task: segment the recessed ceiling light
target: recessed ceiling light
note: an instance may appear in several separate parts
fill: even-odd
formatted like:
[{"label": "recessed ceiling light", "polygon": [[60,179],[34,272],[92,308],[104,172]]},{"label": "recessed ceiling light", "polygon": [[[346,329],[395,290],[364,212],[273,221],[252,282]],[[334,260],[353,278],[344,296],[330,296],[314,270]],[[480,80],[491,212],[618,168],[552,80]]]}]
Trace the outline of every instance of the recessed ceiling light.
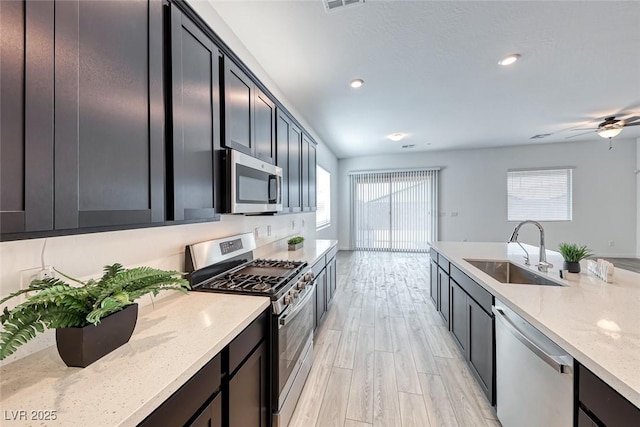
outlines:
[{"label": "recessed ceiling light", "polygon": [[519,59],[521,55],[519,54],[512,54],[507,56],[497,63],[500,65],[505,66],[510,65],[514,63]]},{"label": "recessed ceiling light", "polygon": [[387,137],[393,141],[399,141],[403,139],[408,135],[404,133],[395,133],[387,136]]},{"label": "recessed ceiling light", "polygon": [[359,79],[355,79],[350,82],[350,86],[353,88],[357,88],[361,87],[364,83],[364,80],[357,78]]}]

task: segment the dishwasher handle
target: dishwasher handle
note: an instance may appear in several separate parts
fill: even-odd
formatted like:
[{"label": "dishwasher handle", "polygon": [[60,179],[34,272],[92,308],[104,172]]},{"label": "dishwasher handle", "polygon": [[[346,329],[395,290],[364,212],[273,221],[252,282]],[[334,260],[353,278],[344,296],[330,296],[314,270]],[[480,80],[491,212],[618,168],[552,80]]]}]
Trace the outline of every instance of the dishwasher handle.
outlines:
[{"label": "dishwasher handle", "polygon": [[542,360],[554,369],[560,373],[566,373],[568,374],[573,372],[572,366],[565,361],[562,357],[556,356],[549,354],[539,346],[532,340],[512,322],[501,308],[493,306],[491,311],[496,315],[496,319],[502,323],[517,339]]}]

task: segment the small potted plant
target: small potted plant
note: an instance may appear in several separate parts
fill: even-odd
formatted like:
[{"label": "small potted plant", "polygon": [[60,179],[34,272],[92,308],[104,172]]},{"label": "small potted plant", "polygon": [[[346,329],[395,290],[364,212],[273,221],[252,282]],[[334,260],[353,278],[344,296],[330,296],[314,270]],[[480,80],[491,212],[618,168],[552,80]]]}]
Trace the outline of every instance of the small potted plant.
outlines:
[{"label": "small potted plant", "polygon": [[292,238],[287,241],[288,245],[288,250],[290,251],[294,251],[299,249],[303,247],[303,244],[304,238],[300,236],[297,236]]},{"label": "small potted plant", "polygon": [[574,243],[566,243],[564,242],[559,245],[559,250],[563,257],[564,258],[563,269],[568,271],[572,273],[580,273],[580,261],[592,255],[591,251],[584,245],[580,246]]},{"label": "small potted plant", "polygon": [[76,283],[72,285],[63,280],[55,278],[32,281],[28,288],[16,292],[1,300],[1,304],[21,294],[27,294],[26,300],[10,310],[6,307],[0,316],[0,322],[3,329],[0,333],[0,361],[13,353],[18,347],[48,329],[56,329],[56,341],[59,354],[67,366],[85,367],[129,341],[135,327],[138,311],[135,300],[146,294],[156,295],[163,290],[175,290],[185,292],[189,289],[189,282],[182,278],[182,273],[143,267],[124,269],[120,263],[104,267],[104,275],[98,280],[90,280],[83,282],[58,272],[63,277]]}]

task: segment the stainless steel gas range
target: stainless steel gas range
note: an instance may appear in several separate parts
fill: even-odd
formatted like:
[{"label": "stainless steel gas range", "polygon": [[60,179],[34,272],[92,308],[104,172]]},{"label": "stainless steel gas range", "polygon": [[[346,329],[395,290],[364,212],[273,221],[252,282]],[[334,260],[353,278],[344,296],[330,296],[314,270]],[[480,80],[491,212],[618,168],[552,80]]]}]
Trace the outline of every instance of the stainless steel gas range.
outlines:
[{"label": "stainless steel gas range", "polygon": [[253,259],[253,251],[256,247],[252,232],[220,239],[207,241],[187,246],[186,251],[186,264],[193,292],[210,292],[237,293],[248,295],[257,295],[270,297],[272,306],[271,339],[271,370],[273,427],[283,427],[288,425],[313,362],[313,332],[315,281],[309,267],[305,262],[273,260]]}]

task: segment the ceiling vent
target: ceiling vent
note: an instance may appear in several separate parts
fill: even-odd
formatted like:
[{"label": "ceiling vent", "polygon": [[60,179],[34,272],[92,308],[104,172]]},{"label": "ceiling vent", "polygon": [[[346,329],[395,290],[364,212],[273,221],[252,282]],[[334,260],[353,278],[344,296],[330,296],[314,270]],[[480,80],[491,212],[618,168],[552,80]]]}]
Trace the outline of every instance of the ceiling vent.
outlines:
[{"label": "ceiling vent", "polygon": [[403,145],[402,148],[405,149],[410,149],[415,147],[415,144],[411,144],[409,145]]},{"label": "ceiling vent", "polygon": [[323,0],[325,7],[325,12],[330,12],[347,7],[353,6],[365,3],[365,0]]}]

